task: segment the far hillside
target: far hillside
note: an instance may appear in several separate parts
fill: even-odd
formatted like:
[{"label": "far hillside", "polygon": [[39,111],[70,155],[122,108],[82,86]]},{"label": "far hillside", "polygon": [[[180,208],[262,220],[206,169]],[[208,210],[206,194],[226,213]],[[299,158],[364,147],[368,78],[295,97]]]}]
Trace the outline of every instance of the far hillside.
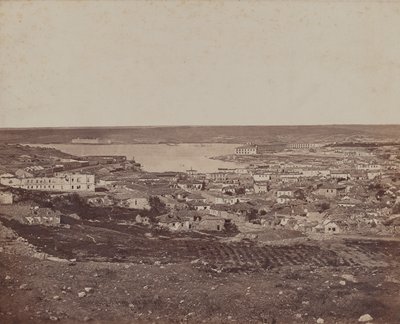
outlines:
[{"label": "far hillside", "polygon": [[400,125],[325,125],[323,126],[188,126],[166,127],[102,127],[80,128],[39,128],[17,129],[0,129],[0,143],[7,143],[56,144],[63,143],[71,143],[73,139],[98,139],[102,143],[238,143],[255,142],[260,144],[269,143],[324,142],[337,142],[344,141],[348,142],[371,141],[400,141]]},{"label": "far hillside", "polygon": [[29,165],[37,163],[43,165],[49,164],[51,160],[52,161],[62,159],[67,159],[74,158],[74,156],[52,148],[32,147],[25,145],[9,145],[0,143],[0,173],[5,172],[13,172],[19,168]]}]

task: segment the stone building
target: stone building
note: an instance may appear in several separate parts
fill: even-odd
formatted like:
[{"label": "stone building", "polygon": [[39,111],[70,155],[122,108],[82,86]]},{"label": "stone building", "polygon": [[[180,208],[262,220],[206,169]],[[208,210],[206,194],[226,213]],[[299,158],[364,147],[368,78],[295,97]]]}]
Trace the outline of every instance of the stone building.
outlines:
[{"label": "stone building", "polygon": [[0,205],[6,205],[13,204],[13,194],[11,192],[1,191],[0,192]]},{"label": "stone building", "polygon": [[59,172],[61,173],[56,173],[54,177],[42,177],[38,178],[22,179],[21,188],[26,189],[42,190],[51,191],[79,191],[95,191],[95,175],[77,173],[67,172]]},{"label": "stone building", "polygon": [[32,225],[58,226],[61,221],[61,213],[53,210],[49,208],[42,208],[37,206],[33,206],[28,204],[22,205],[0,205],[0,212],[9,218],[14,219],[22,223]]},{"label": "stone building", "polygon": [[235,148],[235,154],[238,155],[255,155],[259,154],[259,149],[257,145],[252,144],[249,144]]}]

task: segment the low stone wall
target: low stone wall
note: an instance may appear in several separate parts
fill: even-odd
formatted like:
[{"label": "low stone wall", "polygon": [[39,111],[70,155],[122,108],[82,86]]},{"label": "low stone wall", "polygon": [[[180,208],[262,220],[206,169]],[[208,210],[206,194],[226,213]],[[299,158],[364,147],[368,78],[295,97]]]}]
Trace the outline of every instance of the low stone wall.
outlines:
[{"label": "low stone wall", "polygon": [[5,226],[1,221],[0,224],[0,253],[23,255],[35,258],[42,260],[47,260],[61,262],[69,262],[68,260],[62,259],[55,257],[43,252],[38,252],[35,246],[31,244],[25,239],[9,228]]},{"label": "low stone wall", "polygon": [[291,245],[304,243],[308,241],[310,239],[306,237],[298,237],[296,238],[291,238],[279,240],[265,241],[261,242],[265,245],[273,245],[277,246],[286,245]]}]

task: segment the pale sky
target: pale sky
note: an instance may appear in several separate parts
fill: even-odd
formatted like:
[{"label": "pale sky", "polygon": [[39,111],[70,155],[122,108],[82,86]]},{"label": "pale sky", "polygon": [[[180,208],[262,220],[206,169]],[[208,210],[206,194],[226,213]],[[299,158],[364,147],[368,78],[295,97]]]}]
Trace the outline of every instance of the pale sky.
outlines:
[{"label": "pale sky", "polygon": [[119,1],[0,1],[0,127],[190,125],[282,125],[305,124],[400,124],[400,2],[366,1],[245,1],[230,1]]}]

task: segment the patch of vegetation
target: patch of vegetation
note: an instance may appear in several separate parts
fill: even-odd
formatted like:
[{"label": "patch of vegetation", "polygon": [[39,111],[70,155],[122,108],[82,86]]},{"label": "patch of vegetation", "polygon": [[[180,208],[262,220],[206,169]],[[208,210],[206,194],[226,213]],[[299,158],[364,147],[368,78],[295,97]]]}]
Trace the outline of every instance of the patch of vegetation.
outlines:
[{"label": "patch of vegetation", "polygon": [[400,214],[400,203],[397,203],[393,208],[393,209],[392,213],[395,214]]},{"label": "patch of vegetation", "polygon": [[231,222],[225,222],[224,227],[225,232],[228,234],[238,234],[239,232],[238,228],[237,228],[236,224],[235,224]]},{"label": "patch of vegetation", "polygon": [[324,202],[322,203],[317,206],[318,208],[318,212],[322,213],[323,212],[329,209],[330,209],[331,206],[330,205],[328,202]]},{"label": "patch of vegetation", "polygon": [[155,215],[155,216],[164,214],[168,212],[168,209],[164,203],[156,196],[151,196],[149,199],[149,203],[151,208],[150,211],[150,215]]}]

